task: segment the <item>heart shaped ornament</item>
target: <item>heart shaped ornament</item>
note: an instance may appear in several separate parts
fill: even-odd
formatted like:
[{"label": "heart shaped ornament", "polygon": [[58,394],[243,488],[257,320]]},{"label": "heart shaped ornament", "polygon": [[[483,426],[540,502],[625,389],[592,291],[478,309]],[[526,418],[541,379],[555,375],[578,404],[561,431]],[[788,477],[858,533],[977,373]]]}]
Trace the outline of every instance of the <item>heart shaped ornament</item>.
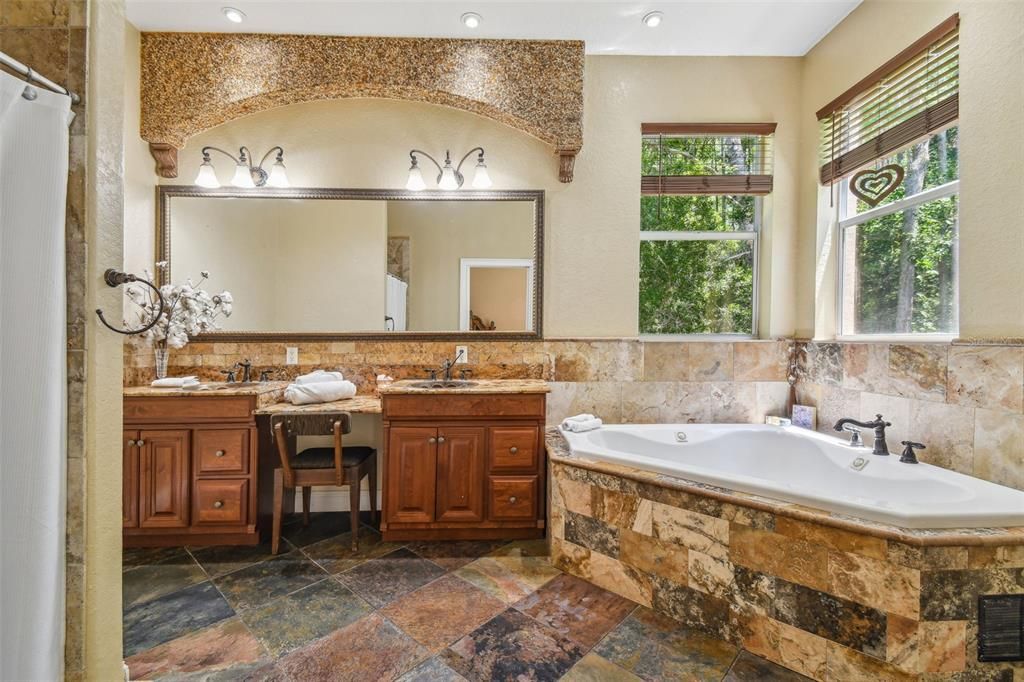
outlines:
[{"label": "heart shaped ornament", "polygon": [[904,179],[904,168],[897,164],[890,164],[877,169],[866,169],[855,174],[852,178],[850,184],[850,191],[858,198],[873,208],[879,204],[897,188]]}]

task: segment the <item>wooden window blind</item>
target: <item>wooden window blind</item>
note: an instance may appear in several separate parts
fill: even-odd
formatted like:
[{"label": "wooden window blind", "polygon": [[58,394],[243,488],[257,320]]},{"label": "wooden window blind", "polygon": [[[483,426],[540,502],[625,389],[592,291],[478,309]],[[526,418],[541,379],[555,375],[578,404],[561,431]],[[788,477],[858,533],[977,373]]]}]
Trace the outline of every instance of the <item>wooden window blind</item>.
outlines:
[{"label": "wooden window blind", "polygon": [[817,112],[821,133],[820,156],[820,179],[823,185],[835,182],[862,166],[885,156],[955,122],[958,117],[958,87],[959,79],[958,38],[959,16],[954,15],[897,55]]},{"label": "wooden window blind", "polygon": [[728,195],[767,195],[773,190],[771,140],[776,127],[776,123],[753,123],[743,124],[721,123],[685,124],[679,123],[643,123],[642,128],[642,166],[641,195],[696,195],[705,194]]}]

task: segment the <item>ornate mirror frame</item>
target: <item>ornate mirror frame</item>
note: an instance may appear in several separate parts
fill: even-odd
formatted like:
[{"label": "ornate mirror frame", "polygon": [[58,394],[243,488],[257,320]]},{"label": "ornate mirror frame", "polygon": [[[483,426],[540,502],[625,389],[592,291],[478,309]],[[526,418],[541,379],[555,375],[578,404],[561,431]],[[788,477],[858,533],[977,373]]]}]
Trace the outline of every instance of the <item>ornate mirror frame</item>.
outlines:
[{"label": "ornate mirror frame", "polygon": [[369,340],[418,341],[443,341],[447,340],[476,341],[543,340],[543,286],[544,206],[545,194],[543,190],[504,190],[414,191],[404,190],[336,188],[262,188],[248,189],[226,188],[210,189],[189,185],[158,185],[156,189],[157,212],[156,217],[155,262],[167,261],[167,267],[156,269],[157,286],[167,283],[171,275],[171,198],[269,198],[331,200],[431,201],[532,201],[534,205],[534,240],[533,331],[515,332],[461,331],[441,332],[374,332],[284,332],[232,331],[214,332],[197,336],[192,340],[203,342],[258,342],[269,343],[289,341],[300,342]]}]

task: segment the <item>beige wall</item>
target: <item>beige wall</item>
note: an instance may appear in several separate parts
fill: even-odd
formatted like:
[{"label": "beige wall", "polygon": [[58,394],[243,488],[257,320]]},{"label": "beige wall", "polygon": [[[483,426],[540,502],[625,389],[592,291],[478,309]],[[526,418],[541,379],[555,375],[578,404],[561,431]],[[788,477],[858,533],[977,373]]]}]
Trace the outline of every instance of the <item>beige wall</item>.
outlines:
[{"label": "beige wall", "polygon": [[953,13],[960,11],[960,150],[961,172],[960,217],[960,336],[967,338],[1024,337],[1024,235],[1020,202],[1024,181],[1024,3],[1017,1],[983,0],[946,0],[922,1],[867,0],[804,57],[801,113],[800,220],[796,330],[799,335],[829,338],[834,334],[835,247],[829,228],[830,209],[826,192],[820,192],[817,182],[818,132],[814,112]]},{"label": "beige wall", "polygon": [[532,259],[534,255],[534,223],[532,202],[422,202],[388,201],[388,237],[410,237],[411,264],[410,268],[408,329],[414,331],[446,331],[459,329],[460,258],[509,258]]},{"label": "beige wall", "polygon": [[249,200],[178,197],[172,199],[171,275],[176,284],[189,277],[196,281],[201,270],[211,273],[207,288],[210,292],[231,290],[235,302],[232,317],[219,320],[224,330],[292,331],[379,330],[384,328],[387,212],[387,202],[358,200],[342,201],[265,199]]},{"label": "beige wall", "polygon": [[[215,128],[191,139],[179,155],[180,178],[168,182],[190,184],[200,161],[199,149],[207,143],[231,149],[245,144],[259,155],[274,144],[284,145],[290,180],[294,186],[402,188],[405,184],[409,150],[415,147],[439,154],[449,147],[455,155],[479,144],[486,148],[491,177],[498,189],[544,189],[546,196],[544,335],[555,337],[619,337],[636,335],[639,246],[639,190],[640,124],[645,121],[778,121],[775,149],[776,190],[766,206],[766,225],[762,248],[761,333],[768,336],[792,333],[796,223],[800,60],[795,58],[662,58],[591,56],[586,59],[585,140],[571,185],[557,182],[557,160],[547,145],[503,125],[464,112],[419,103],[364,99],[314,102],[263,112]],[[151,253],[152,225],[143,221],[128,226],[128,240],[139,242],[141,252]],[[220,163],[223,180],[230,169]]]},{"label": "beige wall", "polygon": [[488,324],[493,321],[497,331],[517,331],[526,329],[528,323],[526,309],[529,280],[528,276],[529,270],[523,267],[504,267],[500,268],[479,267],[470,269],[470,311],[479,316]]}]

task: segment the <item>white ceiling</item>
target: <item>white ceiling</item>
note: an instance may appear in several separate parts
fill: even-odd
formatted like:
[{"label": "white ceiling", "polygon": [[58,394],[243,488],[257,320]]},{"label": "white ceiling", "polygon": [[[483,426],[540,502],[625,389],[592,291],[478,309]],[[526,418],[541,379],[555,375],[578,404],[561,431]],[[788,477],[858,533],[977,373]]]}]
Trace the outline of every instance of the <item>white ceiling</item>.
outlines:
[{"label": "white ceiling", "polygon": [[[802,56],[862,1],[858,0],[651,0],[647,3],[529,0],[516,1],[478,0],[455,2],[428,0],[378,0],[373,2],[344,0],[127,0],[128,19],[143,31],[239,32],[468,38],[584,39],[588,54]],[[229,23],[220,10],[228,5],[245,11],[247,19],[241,24]],[[476,30],[464,27],[459,17],[470,10],[481,15],[484,21]],[[664,13],[664,20],[658,28],[645,27],[640,19],[653,9]]]}]

